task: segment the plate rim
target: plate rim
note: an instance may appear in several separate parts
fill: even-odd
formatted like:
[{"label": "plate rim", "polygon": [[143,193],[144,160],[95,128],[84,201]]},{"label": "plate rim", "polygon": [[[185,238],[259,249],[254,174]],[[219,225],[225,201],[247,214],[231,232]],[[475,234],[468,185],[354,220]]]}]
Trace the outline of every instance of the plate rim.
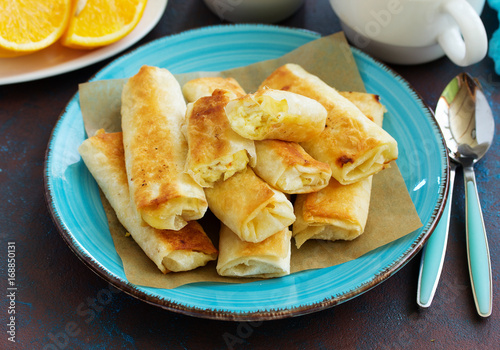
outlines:
[{"label": "plate rim", "polygon": [[[442,192],[438,196],[438,202],[434,207],[429,224],[425,222],[423,228],[428,224],[428,229],[420,234],[406,251],[390,264],[385,266],[381,272],[373,276],[370,280],[339,296],[332,295],[324,300],[278,310],[274,309],[238,312],[222,310],[214,308],[208,309],[187,305],[162,297],[151,295],[126,280],[119,279],[103,265],[92,257],[80,250],[80,245],[60,221],[60,217],[54,206],[52,199],[49,172],[51,147],[57,131],[69,108],[79,96],[78,91],[72,96],[58,117],[50,136],[45,154],[44,167],[44,177],[45,199],[53,221],[64,241],[80,260],[95,273],[116,288],[140,300],[163,309],[191,316],[209,319],[237,321],[257,321],[281,319],[294,316],[299,316],[323,310],[341,304],[374,288],[397,272],[403,267],[418,253],[434,230],[444,210],[449,188],[449,162],[443,136],[432,111],[426,104],[421,96],[411,85],[408,81],[388,66],[358,49],[351,46],[353,52],[374,63],[380,68],[385,70],[412,92],[420,107],[429,113],[429,122],[433,123],[436,138],[440,139],[445,155],[439,156],[447,161],[441,177],[445,183],[439,186]],[[263,24],[224,24],[192,29],[175,34],[165,36],[144,44],[116,58],[93,75],[89,81],[97,78],[101,72],[128,56],[151,45],[155,45],[158,41],[209,30],[224,30],[228,28],[257,28],[307,34],[317,38],[322,37],[319,33],[305,29]]]}]

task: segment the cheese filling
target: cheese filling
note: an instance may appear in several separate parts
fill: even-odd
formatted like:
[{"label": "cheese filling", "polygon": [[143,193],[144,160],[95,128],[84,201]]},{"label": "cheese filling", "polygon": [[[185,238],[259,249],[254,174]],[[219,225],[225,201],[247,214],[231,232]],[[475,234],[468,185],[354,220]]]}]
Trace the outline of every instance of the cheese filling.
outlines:
[{"label": "cheese filling", "polygon": [[286,99],[277,100],[269,96],[262,95],[254,99],[244,101],[229,113],[228,116],[233,128],[242,134],[253,139],[257,138],[268,131],[272,126],[274,124],[280,123],[284,116],[288,111],[288,104]]},{"label": "cheese filling", "polygon": [[221,159],[211,164],[198,167],[191,172],[195,181],[203,187],[212,187],[213,183],[221,179],[226,180],[232,176],[237,172],[245,169],[249,161],[249,159],[246,150],[241,150],[227,157]]}]

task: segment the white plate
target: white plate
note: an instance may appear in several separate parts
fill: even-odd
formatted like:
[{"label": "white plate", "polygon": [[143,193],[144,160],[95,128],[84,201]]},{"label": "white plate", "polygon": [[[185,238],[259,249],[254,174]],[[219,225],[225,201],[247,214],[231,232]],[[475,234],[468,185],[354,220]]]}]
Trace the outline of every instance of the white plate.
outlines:
[{"label": "white plate", "polygon": [[168,0],[149,0],[146,6],[143,16],[138,24],[131,33],[124,38],[113,44],[97,49],[91,51],[70,49],[62,46],[58,42],[43,50],[29,55],[12,58],[0,58],[0,85],[30,81],[57,75],[82,68],[110,57],[124,50],[137,42],[153,29],[160,19],[167,5]]}]

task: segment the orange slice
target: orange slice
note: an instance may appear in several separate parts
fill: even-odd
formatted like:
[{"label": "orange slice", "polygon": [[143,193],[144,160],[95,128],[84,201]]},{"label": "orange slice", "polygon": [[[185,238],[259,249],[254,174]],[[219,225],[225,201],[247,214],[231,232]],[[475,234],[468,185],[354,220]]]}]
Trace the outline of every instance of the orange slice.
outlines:
[{"label": "orange slice", "polygon": [[67,30],[61,40],[62,45],[72,48],[81,49],[91,49],[111,44],[121,39],[131,32],[137,25],[142,16],[147,0],[78,0],[75,10],[75,14],[71,19]]},{"label": "orange slice", "polygon": [[0,0],[0,57],[12,57],[31,53],[42,49],[50,45],[59,39],[66,29],[71,13],[71,0]]}]

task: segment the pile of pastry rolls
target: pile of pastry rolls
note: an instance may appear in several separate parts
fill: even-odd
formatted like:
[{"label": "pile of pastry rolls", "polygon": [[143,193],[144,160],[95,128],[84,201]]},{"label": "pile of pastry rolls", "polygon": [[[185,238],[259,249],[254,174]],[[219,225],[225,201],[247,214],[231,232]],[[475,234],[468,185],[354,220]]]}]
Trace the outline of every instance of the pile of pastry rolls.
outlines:
[{"label": "pile of pastry rolls", "polygon": [[[79,149],[82,158],[116,213],[119,220],[136,242],[162,272],[193,270],[215,259],[218,275],[241,277],[275,277],[289,274],[292,236],[298,249],[308,240],[352,240],[363,233],[368,215],[372,177],[397,158],[397,143],[381,126],[385,109],[376,95],[356,92],[339,92],[296,64],[285,64],[267,77],[256,92],[247,94],[234,78],[208,77],[191,80],[181,87],[173,75],[165,69],[145,65],[125,84],[122,94],[122,132],[110,133],[101,130],[83,142]],[[221,221],[219,245],[216,249],[198,221],[209,210]]]}]

